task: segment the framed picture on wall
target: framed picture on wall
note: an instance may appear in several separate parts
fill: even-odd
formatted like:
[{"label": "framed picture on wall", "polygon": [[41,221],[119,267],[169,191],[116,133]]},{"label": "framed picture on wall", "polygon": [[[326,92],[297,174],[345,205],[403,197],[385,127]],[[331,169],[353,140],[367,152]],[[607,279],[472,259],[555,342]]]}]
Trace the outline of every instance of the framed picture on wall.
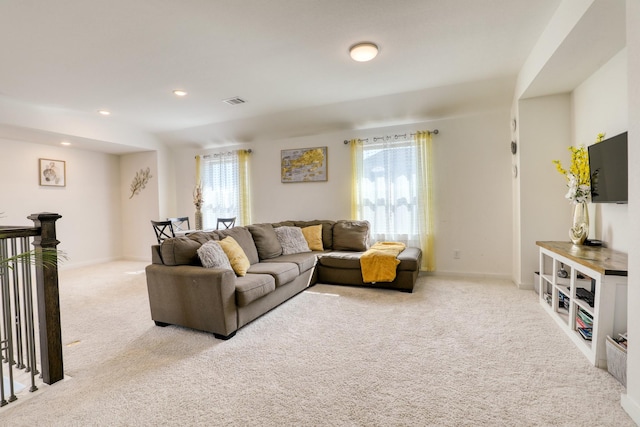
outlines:
[{"label": "framed picture on wall", "polygon": [[309,148],[281,150],[281,183],[306,182],[327,181],[327,147],[314,147]]},{"label": "framed picture on wall", "polygon": [[66,186],[66,161],[58,160],[39,158],[39,184],[42,186],[49,186],[62,187]]}]

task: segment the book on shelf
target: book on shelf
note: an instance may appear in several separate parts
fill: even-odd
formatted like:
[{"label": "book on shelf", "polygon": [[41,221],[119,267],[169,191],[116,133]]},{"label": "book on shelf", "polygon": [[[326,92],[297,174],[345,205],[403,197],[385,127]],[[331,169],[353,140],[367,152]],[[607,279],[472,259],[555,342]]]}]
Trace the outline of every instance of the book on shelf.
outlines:
[{"label": "book on shelf", "polygon": [[592,328],[577,328],[577,330],[584,339],[587,340],[591,341],[592,339]]},{"label": "book on shelf", "polygon": [[576,325],[581,328],[589,328],[593,326],[589,324],[588,324],[582,320],[583,319],[578,316],[576,316]]},{"label": "book on shelf", "polygon": [[593,324],[593,319],[589,314],[585,312],[581,309],[577,310],[577,315],[576,319],[580,318],[586,325],[589,325],[586,327],[591,327]]}]

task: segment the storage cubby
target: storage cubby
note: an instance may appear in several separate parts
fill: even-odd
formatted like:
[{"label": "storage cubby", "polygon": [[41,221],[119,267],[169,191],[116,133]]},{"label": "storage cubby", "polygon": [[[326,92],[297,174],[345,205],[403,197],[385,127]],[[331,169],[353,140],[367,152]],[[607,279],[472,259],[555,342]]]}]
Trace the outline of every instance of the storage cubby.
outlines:
[{"label": "storage cubby", "polygon": [[607,248],[575,245],[569,242],[536,242],[540,249],[539,256],[540,273],[539,294],[540,303],[595,367],[606,367],[606,335],[615,336],[626,331],[627,255]]}]

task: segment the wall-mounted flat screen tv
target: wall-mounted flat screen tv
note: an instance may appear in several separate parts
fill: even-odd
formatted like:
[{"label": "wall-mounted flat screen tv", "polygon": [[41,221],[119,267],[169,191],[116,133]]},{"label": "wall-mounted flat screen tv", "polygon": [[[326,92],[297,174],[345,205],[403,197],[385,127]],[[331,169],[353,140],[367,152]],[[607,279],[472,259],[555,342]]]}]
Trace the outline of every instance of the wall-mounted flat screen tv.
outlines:
[{"label": "wall-mounted flat screen tv", "polygon": [[628,173],[627,132],[625,132],[589,146],[588,151],[591,180],[591,198],[594,203],[628,203]]}]

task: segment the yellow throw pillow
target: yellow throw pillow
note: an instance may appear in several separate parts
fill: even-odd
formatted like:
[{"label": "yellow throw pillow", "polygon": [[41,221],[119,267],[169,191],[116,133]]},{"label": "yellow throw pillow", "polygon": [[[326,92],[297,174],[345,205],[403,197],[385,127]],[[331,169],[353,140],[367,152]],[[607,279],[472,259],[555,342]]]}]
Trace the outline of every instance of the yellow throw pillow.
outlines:
[{"label": "yellow throw pillow", "polygon": [[322,232],[322,224],[317,224],[319,225],[310,226],[302,228],[302,232],[310,250],[315,251],[323,251]]},{"label": "yellow throw pillow", "polygon": [[245,276],[250,266],[250,262],[243,250],[237,242],[237,241],[230,236],[227,237],[219,241],[219,243],[228,258],[232,268],[237,276]]}]

